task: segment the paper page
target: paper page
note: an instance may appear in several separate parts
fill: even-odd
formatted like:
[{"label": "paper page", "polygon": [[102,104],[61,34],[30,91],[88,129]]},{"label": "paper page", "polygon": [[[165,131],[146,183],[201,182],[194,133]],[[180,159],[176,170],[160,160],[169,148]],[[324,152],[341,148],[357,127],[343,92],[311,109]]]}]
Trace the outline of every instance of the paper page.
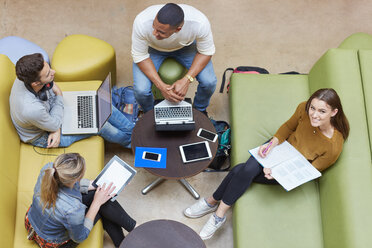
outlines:
[{"label": "paper page", "polygon": [[96,183],[96,184],[102,186],[105,182],[107,187],[111,182],[112,182],[114,186],[116,186],[115,190],[113,192],[114,194],[118,194],[117,193],[121,188],[128,180],[131,177],[132,173],[124,168],[119,162],[115,161],[111,164],[111,165],[99,179]]},{"label": "paper page", "polygon": [[272,168],[278,164],[279,164],[296,156],[300,155],[302,156],[293,146],[286,141],[285,140],[282,144],[275,146],[265,158],[262,158],[258,153],[259,147],[249,150],[251,154],[263,167],[268,168]]},{"label": "paper page", "polygon": [[289,191],[298,186],[309,181],[321,176],[321,173],[315,168],[301,155],[301,157],[296,157],[287,161],[286,161],[279,165],[272,168],[272,176],[288,191]]}]

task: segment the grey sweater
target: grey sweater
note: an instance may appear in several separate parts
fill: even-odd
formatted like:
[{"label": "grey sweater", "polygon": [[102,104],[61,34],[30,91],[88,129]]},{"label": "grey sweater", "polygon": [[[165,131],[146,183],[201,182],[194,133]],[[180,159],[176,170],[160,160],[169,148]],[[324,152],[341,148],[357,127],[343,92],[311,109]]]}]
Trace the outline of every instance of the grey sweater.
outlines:
[{"label": "grey sweater", "polygon": [[11,118],[21,140],[26,143],[29,143],[35,140],[41,136],[46,132],[55,132],[60,128],[63,120],[63,96],[56,96],[52,90],[47,90],[48,99],[47,101],[43,101],[38,98],[25,87],[24,83],[17,78],[14,83],[11,92],[9,100]]}]

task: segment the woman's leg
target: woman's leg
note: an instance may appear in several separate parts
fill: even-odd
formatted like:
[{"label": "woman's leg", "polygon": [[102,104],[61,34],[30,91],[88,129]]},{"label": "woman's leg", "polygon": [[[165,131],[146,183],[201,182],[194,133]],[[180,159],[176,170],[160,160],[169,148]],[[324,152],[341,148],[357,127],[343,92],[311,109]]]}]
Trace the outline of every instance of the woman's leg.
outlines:
[{"label": "woman's leg", "polygon": [[112,222],[117,224],[121,227],[122,227],[129,232],[133,230],[136,224],[136,221],[130,217],[127,213],[117,201],[112,202],[110,199],[109,201],[102,205],[99,211],[100,215],[104,218]]},{"label": "woman's leg", "polygon": [[207,197],[207,202],[212,205],[213,205],[218,202],[222,199],[228,186],[230,182],[237,173],[239,173],[242,168],[248,162],[239,164],[233,168],[223,180],[220,184],[216,190],[213,194],[213,195],[208,198]]},{"label": "woman's leg", "polygon": [[[95,219],[94,224],[101,218],[103,225],[104,229],[109,235],[115,245],[115,246],[119,246],[125,236],[122,230],[122,227],[129,232],[133,230],[137,222],[131,218],[125,211],[117,201],[112,202],[111,199],[101,206],[99,211]],[[95,191],[89,191],[88,194],[83,194],[83,204],[89,207],[91,204],[94,198]]]},{"label": "woman's leg", "polygon": [[119,247],[125,236],[120,225],[117,224],[104,218],[102,218],[103,227],[106,231],[112,240],[115,246],[115,247]]}]

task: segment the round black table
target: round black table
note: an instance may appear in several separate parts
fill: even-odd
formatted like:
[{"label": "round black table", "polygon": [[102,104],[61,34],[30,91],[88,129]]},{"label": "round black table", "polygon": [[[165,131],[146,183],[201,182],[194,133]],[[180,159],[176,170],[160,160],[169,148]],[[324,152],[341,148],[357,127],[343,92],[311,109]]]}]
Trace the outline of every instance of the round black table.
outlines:
[{"label": "round black table", "polygon": [[209,142],[212,155],[211,160],[205,160],[184,164],[178,147],[181,145],[203,141],[205,140],[196,135],[200,127],[210,131],[215,132],[215,129],[209,118],[199,111],[193,109],[193,113],[195,124],[195,129],[191,131],[155,131],[154,110],[149,111],[139,119],[134,128],[132,135],[132,150],[134,154],[136,147],[148,147],[167,148],[166,169],[152,168],[144,168],[149,172],[159,177],[141,191],[144,195],[160,183],[167,179],[178,179],[196,199],[199,199],[199,195],[185,179],[185,178],[193,176],[206,169],[215,156],[218,144],[217,142]]},{"label": "round black table", "polygon": [[165,248],[169,247],[176,248],[206,248],[204,243],[198,234],[189,227],[179,222],[171,220],[154,220],[145,223],[137,227],[131,232],[128,235],[123,241],[120,246],[120,248]]}]

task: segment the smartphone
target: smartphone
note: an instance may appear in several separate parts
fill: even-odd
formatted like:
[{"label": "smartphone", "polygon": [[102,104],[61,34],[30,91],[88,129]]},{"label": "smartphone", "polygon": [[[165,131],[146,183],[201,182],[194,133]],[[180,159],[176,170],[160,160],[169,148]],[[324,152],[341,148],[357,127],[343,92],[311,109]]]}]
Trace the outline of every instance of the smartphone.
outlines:
[{"label": "smartphone", "polygon": [[142,159],[154,161],[159,162],[161,159],[161,154],[155,153],[144,151],[142,157]]},{"label": "smartphone", "polygon": [[212,142],[215,142],[217,140],[218,136],[217,134],[209,131],[202,128],[201,127],[198,131],[197,136]]}]

